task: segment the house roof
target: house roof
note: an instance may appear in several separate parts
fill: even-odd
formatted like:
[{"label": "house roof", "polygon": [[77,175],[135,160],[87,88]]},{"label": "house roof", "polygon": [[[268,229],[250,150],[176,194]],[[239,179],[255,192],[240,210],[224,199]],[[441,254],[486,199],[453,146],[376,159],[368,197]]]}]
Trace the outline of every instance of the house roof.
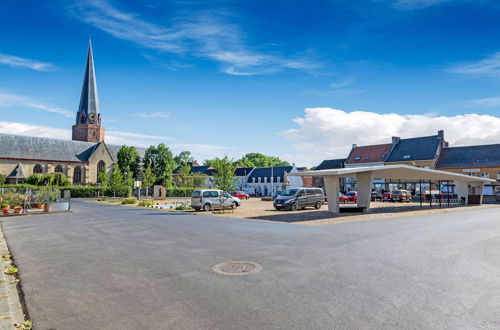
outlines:
[{"label": "house roof", "polygon": [[237,167],[235,171],[235,176],[244,176],[249,175],[253,168],[254,167]]},{"label": "house roof", "polygon": [[347,159],[346,163],[349,164],[374,163],[377,162],[385,162],[392,147],[392,144],[379,144],[377,145],[361,146],[353,148],[350,153]]},{"label": "house roof", "polygon": [[22,179],[26,178],[22,164],[18,163],[11,173],[7,176],[7,179]]},{"label": "house roof", "polygon": [[270,182],[270,178],[273,177],[273,181],[277,183],[277,177],[280,177],[282,181],[283,180],[284,174],[288,173],[292,170],[293,166],[276,166],[278,167],[273,167],[255,168],[251,174],[248,178],[247,182],[249,183],[253,182],[252,181],[254,177],[256,182],[257,182],[259,177],[264,179],[264,177],[268,178],[267,182]]},{"label": "house roof", "polygon": [[397,142],[392,151],[387,159],[387,162],[412,161],[417,160],[431,160],[435,158],[438,149],[441,143],[441,137],[438,135],[432,135],[434,136],[419,137],[415,138],[401,139]]},{"label": "house roof", "polygon": [[[0,134],[0,158],[15,159],[22,159],[45,160],[67,162],[86,162],[97,148],[100,143],[78,141],[39,137],[14,135],[8,134]],[[115,145],[105,144],[115,162],[117,159],[117,154],[121,146]],[[145,149],[143,148],[136,148],[139,154],[143,156]]]},{"label": "house roof", "polygon": [[342,168],[346,166],[344,165],[347,160],[348,159],[331,159],[329,160],[325,160],[320,163],[316,168],[316,170],[333,169],[338,168]]},{"label": "house roof", "polygon": [[445,148],[442,151],[436,166],[437,168],[472,167],[495,166],[500,167],[500,144],[469,146]]}]

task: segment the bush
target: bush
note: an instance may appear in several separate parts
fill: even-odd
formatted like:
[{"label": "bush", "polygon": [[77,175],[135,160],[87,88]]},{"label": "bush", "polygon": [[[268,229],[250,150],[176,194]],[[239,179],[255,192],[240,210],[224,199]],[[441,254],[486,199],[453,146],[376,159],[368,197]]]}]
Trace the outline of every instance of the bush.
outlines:
[{"label": "bush", "polygon": [[28,177],[25,181],[25,183],[37,186],[52,186],[65,187],[70,185],[69,179],[65,175],[61,173],[51,173],[47,174],[33,174]]},{"label": "bush", "polygon": [[0,185],[4,184],[7,176],[2,174],[0,174]]},{"label": "bush", "polygon": [[190,197],[192,194],[193,190],[197,189],[195,188],[180,188],[176,187],[174,188],[166,189],[166,195],[169,197]]},{"label": "bush", "polygon": [[126,198],[128,199],[124,199],[121,203],[122,204],[134,204],[138,201],[134,198]]},{"label": "bush", "polygon": [[180,205],[178,206],[176,206],[175,210],[192,210],[194,209],[188,206]]},{"label": "bush", "polygon": [[148,206],[152,205],[155,203],[152,201],[140,201],[138,205],[141,206],[145,207]]}]

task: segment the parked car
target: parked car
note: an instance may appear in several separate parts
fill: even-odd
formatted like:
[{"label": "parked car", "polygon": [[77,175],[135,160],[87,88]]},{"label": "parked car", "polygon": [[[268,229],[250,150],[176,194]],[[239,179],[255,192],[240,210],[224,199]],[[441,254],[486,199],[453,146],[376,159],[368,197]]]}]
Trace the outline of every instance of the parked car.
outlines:
[{"label": "parked car", "polygon": [[383,196],[382,196],[381,192],[377,191],[372,191],[371,196],[371,201],[382,201]]},{"label": "parked car", "polygon": [[243,199],[249,199],[250,197],[251,196],[243,191],[233,191],[229,193],[231,196],[239,198],[240,200]]},{"label": "parked car", "polygon": [[349,202],[357,203],[357,197],[358,199],[357,192],[358,191],[350,191],[345,194],[345,195],[348,199],[348,203]]},{"label": "parked car", "polygon": [[284,191],[274,200],[273,204],[276,210],[280,210],[285,209],[294,211],[298,209],[303,209],[309,206],[315,207],[316,209],[320,209],[324,202],[324,193],[322,189],[318,188],[291,188]]},{"label": "parked car", "polygon": [[389,201],[393,201],[392,197],[392,193],[390,192],[384,192],[382,195],[382,202]]},{"label": "parked car", "polygon": [[339,203],[342,203],[347,204],[349,201],[348,197],[342,193],[340,191],[339,193]]},{"label": "parked car", "polygon": [[412,198],[411,192],[407,190],[394,190],[396,191],[392,191],[392,199],[393,201],[406,202],[410,202]]},{"label": "parked car", "polygon": [[215,189],[200,189],[193,191],[191,199],[191,206],[197,211],[201,210],[208,211],[225,208],[235,208],[241,206],[241,199],[232,196],[225,192],[221,190]]}]

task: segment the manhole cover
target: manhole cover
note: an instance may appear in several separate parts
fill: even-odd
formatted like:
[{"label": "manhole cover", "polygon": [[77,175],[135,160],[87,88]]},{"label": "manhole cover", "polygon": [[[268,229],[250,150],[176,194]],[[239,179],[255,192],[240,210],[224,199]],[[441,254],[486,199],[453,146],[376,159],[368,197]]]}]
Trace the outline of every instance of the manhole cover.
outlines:
[{"label": "manhole cover", "polygon": [[243,275],[250,274],[258,272],[262,270],[262,266],[256,263],[247,261],[229,261],[231,262],[226,262],[218,264],[213,267],[213,271],[220,274],[227,275]]}]

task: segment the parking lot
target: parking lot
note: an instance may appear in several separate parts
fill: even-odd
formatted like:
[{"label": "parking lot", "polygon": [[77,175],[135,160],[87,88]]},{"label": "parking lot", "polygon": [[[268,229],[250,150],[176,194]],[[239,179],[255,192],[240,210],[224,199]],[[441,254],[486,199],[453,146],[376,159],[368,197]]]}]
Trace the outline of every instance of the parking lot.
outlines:
[{"label": "parking lot", "polygon": [[430,205],[426,203],[421,204],[417,202],[402,203],[398,202],[372,202],[370,213],[366,214],[360,213],[356,208],[356,204],[350,203],[341,205],[341,211],[340,215],[332,215],[328,210],[328,205],[325,203],[319,211],[311,207],[301,210],[293,211],[279,211],[275,210],[271,201],[263,201],[259,198],[251,198],[247,200],[242,200],[240,207],[233,211],[227,211],[221,215],[218,211],[215,215],[228,217],[254,219],[274,221],[291,222],[299,224],[304,224],[313,225],[353,221],[358,221],[406,215],[413,215],[446,212],[452,212],[464,209],[477,209],[495,207],[500,207],[495,205],[467,206],[455,206],[447,207],[447,204],[443,202],[441,206],[437,205]]}]

